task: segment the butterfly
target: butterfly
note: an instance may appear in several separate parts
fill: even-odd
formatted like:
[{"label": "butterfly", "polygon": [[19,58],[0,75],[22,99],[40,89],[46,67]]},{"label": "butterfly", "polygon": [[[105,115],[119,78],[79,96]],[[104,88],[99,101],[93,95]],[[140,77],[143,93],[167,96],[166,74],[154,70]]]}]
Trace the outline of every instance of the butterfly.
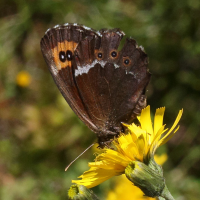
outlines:
[{"label": "butterfly", "polygon": [[137,45],[135,39],[127,38],[121,50],[117,50],[125,33],[119,29],[103,29],[96,31],[88,27],[81,25],[67,23],[63,25],[59,25],[47,30],[44,36],[41,40],[41,50],[53,78],[61,93],[77,116],[97,135],[99,146],[102,148],[121,132],[124,131],[122,123],[131,123],[146,105],[146,99],[145,92],[151,76],[148,69],[148,58],[142,47]]}]

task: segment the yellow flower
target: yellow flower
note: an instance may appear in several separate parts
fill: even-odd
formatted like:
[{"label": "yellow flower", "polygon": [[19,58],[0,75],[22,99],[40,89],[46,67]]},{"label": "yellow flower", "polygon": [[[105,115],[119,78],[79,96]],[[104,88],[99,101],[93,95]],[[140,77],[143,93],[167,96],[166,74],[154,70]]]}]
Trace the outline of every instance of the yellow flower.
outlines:
[{"label": "yellow flower", "polygon": [[72,180],[72,182],[77,184],[86,186],[87,188],[91,188],[98,185],[103,182],[114,176],[123,174],[126,168],[130,162],[134,161],[138,161],[143,162],[147,164],[150,158],[153,157],[155,152],[158,147],[166,143],[175,133],[178,130],[179,126],[176,128],[177,125],[182,115],[183,111],[184,110],[180,110],[176,119],[171,129],[167,132],[168,129],[164,129],[166,125],[163,125],[163,118],[165,109],[164,107],[157,109],[155,114],[154,121],[154,125],[153,127],[150,115],[150,106],[148,106],[142,110],[141,114],[142,115],[138,118],[140,122],[140,126],[135,125],[137,124],[126,125],[128,132],[128,134],[122,134],[112,142],[117,149],[109,149],[109,148],[101,150],[102,153],[97,156],[94,162],[89,163],[90,169],[82,174],[79,178],[82,178],[82,180]]},{"label": "yellow flower", "polygon": [[[143,195],[145,194],[137,187],[133,185],[133,183],[128,180],[125,175],[123,175],[119,177],[116,177],[116,185],[114,190],[109,191],[106,199],[109,200],[126,200],[132,198],[130,199],[145,200],[155,200],[155,198],[151,198]],[[167,159],[167,155],[165,154],[163,154],[160,156],[155,155],[155,161],[160,165],[162,165]]]},{"label": "yellow flower", "polygon": [[16,79],[17,86],[18,85],[22,87],[26,87],[30,84],[31,80],[31,77],[29,73],[25,71],[22,71],[18,73]]}]

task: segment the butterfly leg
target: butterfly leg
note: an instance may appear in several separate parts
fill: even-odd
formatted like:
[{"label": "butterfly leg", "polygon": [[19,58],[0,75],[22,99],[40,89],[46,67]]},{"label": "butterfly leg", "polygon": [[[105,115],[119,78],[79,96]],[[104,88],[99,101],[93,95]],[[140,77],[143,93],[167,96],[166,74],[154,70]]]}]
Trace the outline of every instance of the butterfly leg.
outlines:
[{"label": "butterfly leg", "polygon": [[145,95],[141,95],[140,98],[137,103],[134,109],[133,108],[133,112],[131,116],[131,119],[135,119],[138,115],[140,115],[141,112],[143,108],[145,108],[147,104],[147,99]]},{"label": "butterfly leg", "polygon": [[100,131],[98,134],[98,138],[99,148],[103,148],[106,147],[111,148],[110,145],[113,140],[113,138],[116,136],[117,137],[119,133],[114,132],[110,131],[106,131],[106,134],[104,135],[102,135]]},{"label": "butterfly leg", "polygon": [[98,148],[103,149],[105,147],[107,147],[109,149],[114,149],[109,145],[111,144],[113,140],[109,140],[109,141],[102,142],[98,142],[99,144]]}]

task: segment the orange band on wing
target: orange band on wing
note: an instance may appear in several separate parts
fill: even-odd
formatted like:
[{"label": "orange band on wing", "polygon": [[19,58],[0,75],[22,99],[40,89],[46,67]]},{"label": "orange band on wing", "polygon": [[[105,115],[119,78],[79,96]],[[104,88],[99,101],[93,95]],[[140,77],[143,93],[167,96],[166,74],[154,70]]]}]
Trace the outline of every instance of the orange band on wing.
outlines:
[{"label": "orange band on wing", "polygon": [[74,51],[76,48],[78,44],[79,43],[76,43],[72,41],[68,42],[70,41],[64,40],[66,41],[60,42],[62,43],[58,42],[57,46],[52,49],[52,52],[56,66],[58,70],[61,70],[61,68],[64,68],[68,66],[70,67],[72,66],[72,62],[73,61],[65,59],[67,60],[64,62],[60,60],[59,54],[62,50],[64,52],[71,51],[72,53],[72,55],[74,55]]}]

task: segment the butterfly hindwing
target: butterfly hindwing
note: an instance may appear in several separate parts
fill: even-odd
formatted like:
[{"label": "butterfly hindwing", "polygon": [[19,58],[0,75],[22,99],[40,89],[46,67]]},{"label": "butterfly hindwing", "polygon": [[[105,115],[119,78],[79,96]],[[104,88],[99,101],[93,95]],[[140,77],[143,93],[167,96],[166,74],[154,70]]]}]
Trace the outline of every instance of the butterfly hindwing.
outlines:
[{"label": "butterfly hindwing", "polygon": [[[88,113],[92,121],[98,128],[100,137],[105,139],[113,136],[109,133],[119,133],[122,129],[122,122],[127,122],[131,120],[134,109],[138,101],[144,92],[150,78],[150,74],[147,70],[147,62],[148,64],[147,56],[133,39],[127,39],[126,43],[121,51],[118,51],[118,47],[122,38],[123,33],[115,29],[113,30],[105,30],[101,31],[102,36],[99,48],[95,48],[95,38],[88,37],[79,43],[75,51],[75,58],[77,65],[77,69],[75,69],[75,79],[80,92],[80,95],[83,101],[83,104],[87,106]],[[104,133],[102,137],[102,132]]]}]

